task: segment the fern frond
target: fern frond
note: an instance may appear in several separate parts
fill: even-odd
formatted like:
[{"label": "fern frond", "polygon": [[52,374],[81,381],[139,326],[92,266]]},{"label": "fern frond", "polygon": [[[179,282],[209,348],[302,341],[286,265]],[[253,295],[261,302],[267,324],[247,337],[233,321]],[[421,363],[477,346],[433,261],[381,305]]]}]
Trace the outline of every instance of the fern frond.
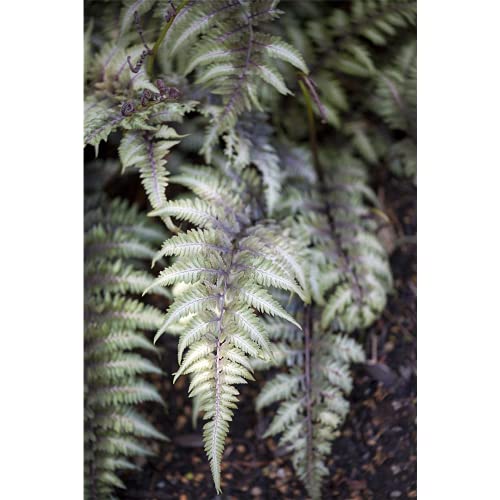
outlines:
[{"label": "fern frond", "polygon": [[206,111],[211,121],[203,149],[208,161],[211,157],[211,148],[218,137],[233,129],[240,114],[245,110],[249,110],[254,106],[259,110],[258,93],[258,82],[262,81],[268,84],[281,94],[285,95],[290,93],[281,74],[273,63],[273,59],[284,61],[307,73],[307,67],[299,52],[276,36],[271,36],[261,32],[259,28],[263,23],[277,18],[280,12],[276,7],[277,0],[261,0],[249,2],[242,0],[229,1],[225,0],[211,0],[204,2],[196,2],[184,8],[169,30],[166,48],[168,57],[179,52],[181,48],[195,44],[186,65],[185,74],[198,70],[198,83],[207,86],[212,93],[222,96],[222,103],[215,105],[207,106]]},{"label": "fern frond", "polygon": [[[200,198],[171,201],[157,211],[191,222],[200,228],[167,240],[161,253],[178,256],[175,263],[160,274],[157,284],[192,283],[170,306],[155,340],[171,325],[189,318],[179,342],[179,368],[173,381],[183,374],[192,374],[189,390],[190,397],[196,397],[205,419],[204,434],[205,449],[210,462],[216,490],[220,492],[220,464],[224,443],[237,401],[238,392],[233,385],[253,380],[251,364],[249,358],[272,359],[273,354],[263,321],[254,311],[281,317],[289,321],[296,322],[263,287],[275,286],[303,297],[307,297],[293,270],[284,269],[282,254],[273,251],[273,242],[284,252],[291,252],[295,246],[278,225],[252,222],[252,205],[246,202],[246,189],[253,189],[254,177],[248,173],[248,182],[243,177],[233,181],[208,168],[190,167],[171,179],[192,189]],[[265,255],[257,254],[249,250],[259,243],[267,248]],[[296,263],[300,267],[300,257]]]},{"label": "fern frond", "polygon": [[[155,351],[153,347],[140,330],[155,328],[161,323],[161,314],[157,309],[130,298],[129,294],[141,294],[155,279],[137,264],[142,260],[150,260],[154,252],[149,244],[166,233],[151,229],[152,223],[122,201],[109,202],[100,195],[88,199],[85,220],[85,334],[85,498],[110,498],[115,487],[125,487],[119,477],[119,470],[134,467],[122,456],[151,455],[151,451],[140,443],[140,438],[166,439],[149,422],[133,410],[133,406],[146,401],[163,402],[156,389],[143,380],[144,375],[163,373],[156,365],[136,351]],[[164,289],[153,288],[152,292],[169,297]]]},{"label": "fern frond", "polygon": [[415,132],[412,128],[416,122],[416,44],[413,40],[412,42],[402,47],[395,61],[395,64],[391,68],[381,72],[378,78],[377,85],[371,106],[374,111],[381,116],[391,129],[398,130],[408,131],[414,134]]},{"label": "fern frond", "polygon": [[[280,435],[280,445],[286,447],[290,452],[295,471],[304,483],[310,496],[315,500],[321,498],[321,488],[322,478],[330,473],[324,462],[331,454],[331,446],[348,412],[349,405],[345,397],[352,389],[352,379],[348,369],[351,363],[364,361],[364,353],[354,340],[340,336],[331,337],[330,333],[324,331],[316,321],[309,323],[305,315],[304,333],[296,329],[296,336],[285,335],[285,346],[300,353],[300,359],[293,363],[288,373],[279,373],[264,386],[256,401],[256,406],[259,411],[274,403],[279,402],[279,406],[271,423],[263,437]],[[314,338],[310,338],[314,330]]]},{"label": "fern frond", "polygon": [[392,290],[392,277],[387,254],[378,241],[375,235],[376,228],[367,201],[377,203],[376,197],[368,184],[368,175],[363,163],[347,155],[337,157],[333,163],[324,191],[333,195],[335,202],[324,201],[327,214],[320,214],[300,208],[305,213],[298,218],[297,237],[308,238],[312,246],[309,251],[310,264],[308,275],[309,286],[317,303],[324,306],[322,316],[322,327],[348,332],[367,327],[376,319],[385,306],[387,294]]},{"label": "fern frond", "polygon": [[254,166],[260,171],[265,189],[267,214],[271,216],[280,195],[282,176],[279,161],[279,157],[271,141],[273,129],[266,122],[266,115],[259,113],[244,113],[233,131],[228,131],[225,137],[226,146],[225,153],[231,160],[234,168],[241,171],[250,165]]},{"label": "fern frond", "polygon": [[164,205],[166,201],[165,189],[168,183],[168,173],[165,167],[167,162],[165,158],[170,151],[170,148],[179,143],[180,136],[171,127],[161,126],[154,133],[150,133],[143,131],[130,131],[125,134],[120,144],[119,151],[120,158],[123,168],[134,167],[138,168],[144,188],[147,194],[152,207],[156,209]]},{"label": "fern frond", "polygon": [[[337,334],[367,327],[376,319],[383,309],[392,281],[387,255],[375,235],[376,226],[370,212],[370,203],[377,204],[376,197],[369,187],[367,171],[362,162],[345,155],[334,156],[330,150],[320,150],[319,161],[329,167],[320,192],[314,191],[314,186],[304,177],[289,175],[301,190],[311,190],[310,200],[302,194],[302,202],[297,205],[298,217],[288,221],[296,239],[308,241],[308,263],[305,275],[308,290],[317,305],[308,307],[302,316],[303,332],[291,326],[280,331],[278,324],[268,330],[273,339],[278,365],[291,367],[268,382],[256,402],[258,410],[280,400],[279,406],[265,436],[280,435],[280,445],[289,448],[296,473],[303,481],[312,499],[321,499],[321,479],[329,473],[324,461],[331,453],[331,446],[348,411],[348,403],[345,398],[352,390],[352,379],[349,369],[350,364],[364,361],[364,352],[353,340]],[[279,210],[291,205],[279,202]],[[292,300],[291,307],[297,309]],[[283,196],[288,195],[288,187]]]}]

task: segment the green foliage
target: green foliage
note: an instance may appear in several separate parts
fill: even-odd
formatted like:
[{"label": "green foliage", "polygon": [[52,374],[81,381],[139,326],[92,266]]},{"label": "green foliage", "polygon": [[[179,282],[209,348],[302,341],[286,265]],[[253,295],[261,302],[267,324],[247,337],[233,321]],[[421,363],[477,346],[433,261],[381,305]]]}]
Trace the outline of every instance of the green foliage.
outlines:
[{"label": "green foliage", "polygon": [[[297,3],[292,3],[283,24],[283,30],[303,52],[306,58],[322,104],[322,115],[337,131],[338,141],[344,144],[349,142],[357,153],[369,164],[374,165],[383,162],[395,173],[413,177],[416,173],[416,33],[414,29],[416,21],[416,0],[352,0],[348,6],[331,7],[327,2],[315,2],[306,8]],[[307,132],[305,125],[300,126],[298,120],[303,111],[289,109],[285,121],[288,133],[295,137],[304,137]],[[391,130],[399,133],[400,140],[396,141],[392,138]],[[320,110],[318,106],[314,112],[320,117]]]},{"label": "green foliage", "polygon": [[[240,397],[237,386],[252,380],[254,369],[273,370],[257,401],[257,409],[280,403],[266,436],[280,435],[280,443],[289,448],[296,472],[314,499],[319,498],[332,443],[349,411],[348,397],[353,385],[350,366],[365,359],[354,337],[375,322],[382,312],[393,284],[388,257],[377,236],[381,220],[388,221],[370,182],[384,169],[413,179],[416,174],[416,2],[412,0],[352,0],[345,2],[281,2],[274,0],[129,0],[109,2],[91,0],[86,7],[84,144],[94,148],[97,159],[87,166],[86,191],[120,192],[119,171],[127,175],[127,187],[141,183],[153,216],[161,218],[168,232],[122,201],[90,196],[85,216],[86,346],[86,475],[90,498],[108,498],[114,486],[122,485],[115,470],[132,466],[122,457],[148,453],[138,438],[161,437],[130,406],[162,399],[141,377],[160,370],[138,351],[154,349],[141,331],[156,330],[155,343],[165,332],[178,335],[178,367],[173,380],[188,374],[194,421],[203,413],[205,446],[217,492],[221,489],[220,471],[225,439]],[[166,314],[138,299],[142,293],[152,293],[169,304]],[[163,267],[154,280],[144,262]]]},{"label": "green foliage", "polygon": [[[160,311],[133,298],[153,282],[152,276],[140,265],[142,260],[150,260],[153,254],[153,245],[165,234],[134,208],[119,200],[109,202],[100,196],[95,195],[87,199],[85,219],[85,330],[84,339],[85,361],[85,498],[94,499],[109,498],[115,488],[125,488],[118,471],[137,467],[129,459],[134,456],[151,454],[150,449],[141,442],[145,439],[166,439],[133,407],[145,401],[164,403],[155,388],[142,379],[145,374],[161,374],[161,369],[138,352],[154,352],[155,348],[142,332],[159,326],[162,316]],[[167,295],[163,289],[153,288],[152,293]]]},{"label": "green foliage", "polygon": [[396,174],[404,176],[414,176],[416,172],[416,108],[417,104],[416,91],[417,70],[416,65],[416,43],[412,39],[410,42],[402,46],[394,61],[394,65],[379,74],[371,106],[374,112],[379,115],[390,129],[406,133],[403,138],[387,145],[386,160],[390,169]]}]

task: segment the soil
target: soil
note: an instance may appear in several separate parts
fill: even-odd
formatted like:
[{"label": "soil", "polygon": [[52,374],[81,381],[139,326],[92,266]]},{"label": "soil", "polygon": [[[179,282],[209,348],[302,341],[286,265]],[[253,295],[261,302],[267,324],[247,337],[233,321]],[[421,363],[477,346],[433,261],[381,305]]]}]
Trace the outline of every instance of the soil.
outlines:
[{"label": "soil", "polygon": [[[333,453],[328,462],[331,474],[323,483],[323,499],[376,500],[416,498],[416,195],[416,189],[412,181],[395,178],[382,172],[377,182],[379,196],[392,223],[393,230],[386,229],[383,235],[387,245],[393,249],[391,259],[395,286],[382,317],[367,331],[357,335],[364,344],[369,362],[354,367],[355,381],[351,399],[351,410],[340,436],[334,443]],[[169,377],[161,377],[154,381],[167,401],[167,410],[156,405],[146,408],[156,428],[172,439],[162,444],[152,444],[157,456],[142,460],[142,472],[132,472],[125,476],[126,490],[119,492],[119,499],[179,500],[206,499],[307,499],[307,495],[301,483],[294,477],[292,465],[285,450],[278,448],[272,439],[263,440],[261,436],[270,420],[273,408],[260,416],[254,411],[253,402],[267,374],[256,374],[257,381],[242,387],[239,408],[231,425],[222,465],[223,496],[216,496],[201,439],[201,423],[194,429],[191,422],[191,405],[187,395],[186,381],[181,378],[173,387]],[[172,373],[176,367],[176,340],[162,336],[160,363],[165,373]]]}]

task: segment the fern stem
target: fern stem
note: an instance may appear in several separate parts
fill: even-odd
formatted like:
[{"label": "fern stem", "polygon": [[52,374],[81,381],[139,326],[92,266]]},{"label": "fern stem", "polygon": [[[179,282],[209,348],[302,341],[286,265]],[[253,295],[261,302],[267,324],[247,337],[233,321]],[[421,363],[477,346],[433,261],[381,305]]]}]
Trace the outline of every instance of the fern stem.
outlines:
[{"label": "fern stem", "polygon": [[168,31],[181,10],[188,4],[190,0],[183,0],[179,7],[176,10],[175,14],[171,18],[165,25],[162,30],[152,50],[152,54],[149,58],[146,67],[147,73],[151,78],[153,75],[154,61],[155,61],[158,51]]},{"label": "fern stem", "polygon": [[[322,195],[325,195],[326,186],[324,174],[319,160],[317,136],[314,118],[312,101],[310,91],[303,80],[304,77],[300,74],[298,82],[303,94],[305,101],[308,121],[310,144],[313,157],[313,163],[319,183],[319,190]],[[350,265],[348,257],[343,249],[336,231],[336,224],[331,212],[331,206],[329,201],[324,197],[324,201],[327,217],[331,227],[338,249],[341,262],[344,272],[349,271],[347,274],[352,276],[353,286],[356,293],[356,301],[360,306],[362,293],[361,286],[356,272],[352,265]]]},{"label": "fern stem", "polygon": [[[235,98],[241,93],[241,90],[246,79],[247,74],[251,61],[251,55],[253,48],[254,37],[253,28],[251,20],[252,15],[251,17],[245,11],[244,14],[248,22],[248,23],[237,29],[241,30],[248,26],[249,37],[248,42],[247,52],[244,66],[241,67],[242,71],[239,76],[237,86],[235,87],[229,100],[225,106],[221,114],[218,118],[218,122],[221,123],[223,119],[229,112],[233,106]],[[240,0],[238,0],[238,4],[239,3],[243,6]]]},{"label": "fern stem", "polygon": [[310,145],[313,157],[313,161],[317,176],[321,186],[325,185],[324,184],[324,178],[322,170],[320,166],[319,158],[318,153],[318,147],[316,131],[311,97],[309,91],[300,76],[298,82],[304,97],[305,101],[308,121],[309,135]]}]

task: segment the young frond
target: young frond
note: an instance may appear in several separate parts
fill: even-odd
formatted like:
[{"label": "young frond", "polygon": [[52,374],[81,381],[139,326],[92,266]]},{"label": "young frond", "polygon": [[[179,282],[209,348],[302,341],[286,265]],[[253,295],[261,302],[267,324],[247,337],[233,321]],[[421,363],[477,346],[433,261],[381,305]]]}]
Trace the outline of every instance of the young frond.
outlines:
[{"label": "young frond", "polygon": [[[145,90],[153,93],[157,91],[156,87],[147,79],[143,68],[135,75],[130,71],[127,65],[127,54],[135,60],[144,48],[140,46],[135,46],[127,49],[111,44],[106,44],[96,58],[90,72],[93,77],[94,91],[88,94],[85,100],[84,135],[84,144],[94,145],[97,154],[99,144],[102,140],[106,141],[110,133],[119,129],[150,129],[154,127],[146,122],[151,114],[151,107],[136,105],[125,107],[126,103],[131,104],[138,95]],[[167,105],[163,101],[154,108],[159,109]]]}]

